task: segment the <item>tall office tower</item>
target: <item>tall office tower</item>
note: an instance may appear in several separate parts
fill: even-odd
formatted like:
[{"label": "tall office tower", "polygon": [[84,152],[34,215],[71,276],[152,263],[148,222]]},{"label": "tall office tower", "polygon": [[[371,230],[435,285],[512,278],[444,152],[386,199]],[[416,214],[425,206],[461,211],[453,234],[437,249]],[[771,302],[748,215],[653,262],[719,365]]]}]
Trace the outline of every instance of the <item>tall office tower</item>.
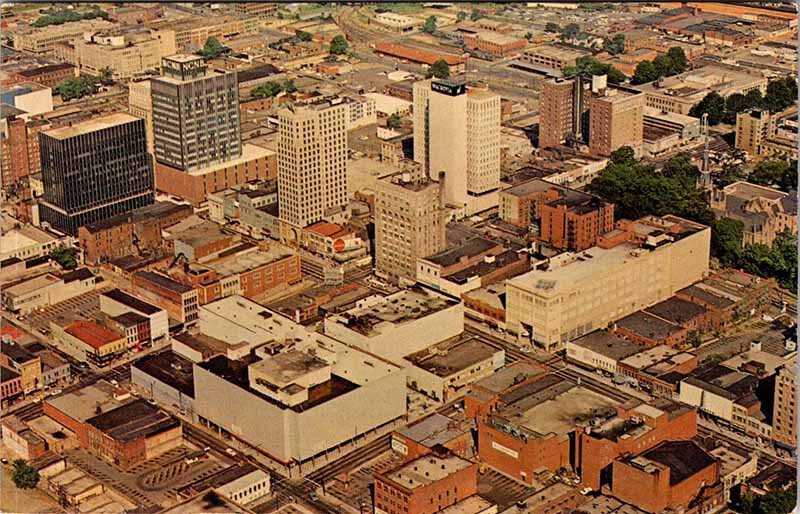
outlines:
[{"label": "tall office tower", "polygon": [[499,188],[500,178],[500,97],[481,87],[467,87],[462,83],[443,80],[433,80],[414,84],[414,141],[415,159],[433,180],[437,180],[440,172],[445,172],[445,194],[446,202],[467,214],[491,207],[482,199]]},{"label": "tall office tower", "polygon": [[590,127],[589,134],[589,150],[594,154],[607,157],[615,150],[623,146],[628,146],[632,148],[636,155],[640,154],[643,142],[643,113],[646,95],[640,92],[633,92],[629,90],[605,88],[593,93],[589,106]]},{"label": "tall office tower", "polygon": [[235,72],[220,72],[208,70],[202,56],[179,54],[162,59],[162,76],[151,80],[155,159],[159,162],[179,170],[190,171],[238,158],[242,153],[239,112],[237,76]]},{"label": "tall office tower", "polygon": [[17,114],[24,114],[14,107],[3,105],[3,111],[0,115],[0,187],[7,188],[13,185],[21,178],[30,174],[30,161],[28,153],[28,135],[26,125],[26,120]]},{"label": "tall office tower", "polygon": [[793,449],[797,448],[797,436],[798,432],[797,419],[797,390],[796,359],[795,357],[782,366],[776,375],[775,382],[773,417],[773,439],[782,446]]},{"label": "tall office tower", "polygon": [[445,235],[444,186],[446,180],[443,176],[437,183],[421,173],[419,177],[414,178],[408,173],[400,173],[377,181],[375,205],[376,255],[376,273],[395,281],[402,279],[416,281],[417,259],[431,255],[444,249],[446,245]]},{"label": "tall office tower", "polygon": [[347,145],[346,122],[348,111],[345,104],[323,101],[312,104],[285,108],[279,111],[278,170],[279,214],[280,219],[298,227],[303,227],[324,219],[335,221],[343,220],[347,201]]},{"label": "tall office tower", "polygon": [[40,206],[40,219],[62,232],[76,236],[80,226],[107,219],[154,202],[154,177],[151,157],[147,150],[144,121],[125,113],[117,113],[41,133],[41,152],[44,193]]},{"label": "tall office tower", "polygon": [[153,105],[150,78],[145,80],[133,81],[129,82],[129,110],[130,114],[143,119],[145,122],[145,127],[147,136],[148,150],[151,154],[154,153],[153,118]]},{"label": "tall office tower", "polygon": [[558,146],[574,135],[575,131],[574,100],[577,86],[575,80],[550,79],[543,82],[540,98],[539,129],[539,148],[549,148]]}]

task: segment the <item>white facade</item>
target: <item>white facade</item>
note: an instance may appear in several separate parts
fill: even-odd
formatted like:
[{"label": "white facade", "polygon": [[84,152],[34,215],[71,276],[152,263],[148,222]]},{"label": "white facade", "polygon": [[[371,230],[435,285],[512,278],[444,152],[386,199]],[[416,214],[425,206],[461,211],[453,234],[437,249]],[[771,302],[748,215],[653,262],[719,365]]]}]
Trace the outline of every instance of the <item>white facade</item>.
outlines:
[{"label": "white facade", "polygon": [[132,297],[139,303],[127,303],[114,299],[106,294],[101,294],[99,297],[101,311],[110,316],[118,316],[128,312],[133,312],[147,318],[149,322],[151,339],[154,341],[159,339],[168,335],[169,329],[169,321],[167,313],[165,310],[143,301],[135,297]]},{"label": "white facade", "polygon": [[254,502],[269,495],[270,491],[270,478],[268,474],[259,468],[249,473],[214,489],[220,494],[241,505],[246,505]]}]

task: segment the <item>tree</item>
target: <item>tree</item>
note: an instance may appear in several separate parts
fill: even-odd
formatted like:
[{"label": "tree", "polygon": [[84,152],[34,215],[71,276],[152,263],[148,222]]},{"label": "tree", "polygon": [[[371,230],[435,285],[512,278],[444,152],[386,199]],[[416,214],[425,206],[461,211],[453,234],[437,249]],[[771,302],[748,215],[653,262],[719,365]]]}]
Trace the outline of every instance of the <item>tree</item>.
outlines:
[{"label": "tree", "polygon": [[574,39],[580,32],[580,26],[575,23],[570,23],[561,29],[560,37],[564,40]]},{"label": "tree", "polygon": [[17,488],[22,489],[34,489],[37,485],[40,479],[38,470],[28,464],[26,460],[18,459],[13,462],[12,476],[12,480]]},{"label": "tree", "polygon": [[441,59],[434,62],[431,66],[429,71],[429,75],[440,79],[444,79],[450,77],[450,71],[448,63],[445,60]]},{"label": "tree", "polygon": [[113,84],[114,80],[113,79],[113,71],[110,67],[106,66],[100,70],[99,80],[101,84],[105,85],[105,86]]},{"label": "tree", "polygon": [[688,69],[689,65],[688,60],[682,47],[671,47],[668,51],[666,55],[671,59],[674,64],[674,70],[676,74],[683,73]]},{"label": "tree", "polygon": [[312,41],[313,37],[314,36],[310,33],[305,31],[299,31],[297,35],[300,41],[305,42],[307,42]]},{"label": "tree", "polygon": [[465,20],[469,15],[466,11],[459,11],[457,14],[457,21],[460,22]]},{"label": "tree", "polygon": [[625,81],[625,76],[619,70],[608,64],[602,63],[596,59],[590,56],[583,56],[576,59],[576,66],[567,66],[564,70],[564,75],[569,78],[579,75],[587,75],[591,76],[598,75],[607,75],[608,81],[613,84],[618,84]]},{"label": "tree", "polygon": [[394,129],[400,128],[402,121],[401,116],[397,113],[392,113],[387,119],[387,127]]},{"label": "tree", "polygon": [[481,11],[476,8],[473,8],[471,12],[470,17],[471,21],[477,21],[483,17]]},{"label": "tree", "polygon": [[629,146],[623,146],[611,152],[610,157],[610,161],[615,164],[622,164],[629,165],[635,163],[635,154],[633,149]]},{"label": "tree", "polygon": [[725,110],[726,104],[725,100],[720,94],[715,91],[712,91],[705,96],[700,102],[692,107],[689,113],[692,116],[699,118],[704,114],[708,113],[708,123],[711,125],[717,125],[722,121],[725,115]]},{"label": "tree", "polygon": [[527,32],[524,37],[529,43],[533,38],[533,33],[531,32]]},{"label": "tree", "polygon": [[273,81],[269,81],[254,88],[251,94],[256,98],[269,98],[274,97],[282,92],[291,93],[298,91],[292,80],[285,80],[281,82]]},{"label": "tree", "polygon": [[766,160],[757,164],[748,177],[748,181],[756,184],[777,187],[787,192],[797,189],[797,163],[778,160]]},{"label": "tree", "polygon": [[711,241],[711,245],[712,255],[718,258],[722,266],[727,267],[738,267],[741,261],[744,225],[742,221],[724,217],[715,220],[712,226]]},{"label": "tree", "polygon": [[757,498],[753,500],[752,514],[788,514],[793,511],[797,504],[797,495],[796,482],[789,485],[787,489],[778,491],[773,491],[763,496]]},{"label": "tree", "polygon": [[743,248],[740,267],[749,273],[766,278],[775,278],[782,287],[793,290],[797,284],[797,236],[784,232],[777,236],[771,247],[761,244],[750,244]]},{"label": "tree", "polygon": [[209,37],[206,41],[204,47],[197,53],[207,60],[216,58],[223,53],[227,51],[227,48],[220,43],[215,37]]},{"label": "tree", "polygon": [[434,16],[429,16],[423,24],[422,29],[423,32],[431,34],[435,33],[437,29],[437,18]]},{"label": "tree", "polygon": [[58,92],[64,101],[67,101],[93,94],[97,92],[97,86],[91,79],[81,76],[83,77],[71,78],[67,79],[60,83],[57,88]]},{"label": "tree", "polygon": [[631,79],[631,83],[635,85],[643,84],[655,81],[660,78],[657,70],[654,64],[650,61],[642,61],[636,65],[634,74]]},{"label": "tree", "polygon": [[51,251],[50,257],[58,263],[63,269],[70,270],[77,268],[77,249],[72,247],[60,246]]},{"label": "tree", "polygon": [[764,106],[772,112],[778,112],[783,110],[797,102],[798,92],[796,80],[793,76],[788,76],[784,78],[769,82],[767,86],[767,91],[764,100]]},{"label": "tree", "polygon": [[547,22],[545,28],[545,32],[552,33],[556,33],[560,31],[560,27],[557,23],[551,22]]},{"label": "tree", "polygon": [[659,77],[670,76],[676,74],[675,69],[675,64],[669,56],[665,54],[657,56],[652,62],[657,72]]},{"label": "tree", "polygon": [[687,343],[695,348],[699,347],[702,343],[702,338],[699,332],[695,330],[696,331],[690,331],[687,335]]},{"label": "tree", "polygon": [[345,38],[345,37],[341,35],[337,35],[331,41],[329,50],[330,54],[337,55],[341,55],[346,54],[349,48],[349,44]]},{"label": "tree", "polygon": [[612,55],[620,54],[624,52],[625,36],[622,32],[613,36],[613,38],[607,38],[604,40],[603,47],[605,51]]}]

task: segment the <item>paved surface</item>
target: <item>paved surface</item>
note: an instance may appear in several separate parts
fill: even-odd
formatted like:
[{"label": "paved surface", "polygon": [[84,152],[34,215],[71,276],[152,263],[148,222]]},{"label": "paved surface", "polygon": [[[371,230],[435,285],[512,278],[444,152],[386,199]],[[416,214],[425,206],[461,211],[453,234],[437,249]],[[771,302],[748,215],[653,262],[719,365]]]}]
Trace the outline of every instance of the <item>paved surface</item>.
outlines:
[{"label": "paved surface", "polygon": [[[57,502],[39,490],[21,490],[16,488],[11,479],[11,465],[0,465],[0,512],[9,513],[37,513],[44,514],[65,512]],[[0,453],[7,458],[11,458],[5,448],[1,448]]]}]

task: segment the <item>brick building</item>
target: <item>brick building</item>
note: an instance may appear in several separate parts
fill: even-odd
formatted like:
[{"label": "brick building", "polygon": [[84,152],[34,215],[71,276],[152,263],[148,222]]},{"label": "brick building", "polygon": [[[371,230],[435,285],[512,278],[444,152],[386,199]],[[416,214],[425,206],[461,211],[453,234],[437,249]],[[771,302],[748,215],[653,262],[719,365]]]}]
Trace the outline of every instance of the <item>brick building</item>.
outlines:
[{"label": "brick building", "polygon": [[167,312],[170,318],[186,324],[193,324],[198,318],[198,292],[195,288],[179,282],[164,274],[151,271],[141,271],[134,273],[132,280],[132,288],[134,294],[163,309]]},{"label": "brick building", "polygon": [[57,63],[31,68],[17,72],[15,76],[17,82],[34,82],[50,88],[54,88],[67,79],[76,77],[79,73],[75,65],[67,63]]},{"label": "brick building", "polygon": [[485,31],[472,34],[465,34],[463,39],[466,48],[478,50],[496,57],[506,57],[526,47],[528,43],[525,39],[490,31]]},{"label": "brick building", "polygon": [[724,327],[743,316],[759,315],[769,304],[769,292],[774,286],[774,279],[763,279],[738,270],[724,269],[694,284],[679,290],[675,294],[675,298],[685,300],[701,306],[707,309],[709,327],[718,328]]},{"label": "brick building", "polygon": [[193,210],[191,206],[184,204],[176,204],[169,202],[157,202],[151,205],[105,220],[83,226],[78,229],[78,238],[80,246],[84,249],[85,260],[89,263],[99,263],[137,253],[151,253],[160,249],[163,243],[162,230],[181,221],[192,214]]},{"label": "brick building", "polygon": [[[616,460],[613,464],[613,476],[612,495],[649,513],[660,513],[670,510],[686,509],[700,496],[704,489],[712,486],[719,481],[719,463],[696,443],[692,441],[667,441],[638,455]],[[721,486],[718,494],[722,496]]]},{"label": "brick building", "polygon": [[380,514],[433,514],[462,500],[477,493],[477,464],[452,454],[432,453],[407,462],[392,470],[375,476],[375,513]]},{"label": "brick building", "polygon": [[13,370],[5,366],[0,365],[0,404],[4,409],[23,395],[22,382],[21,375],[17,373]]}]

